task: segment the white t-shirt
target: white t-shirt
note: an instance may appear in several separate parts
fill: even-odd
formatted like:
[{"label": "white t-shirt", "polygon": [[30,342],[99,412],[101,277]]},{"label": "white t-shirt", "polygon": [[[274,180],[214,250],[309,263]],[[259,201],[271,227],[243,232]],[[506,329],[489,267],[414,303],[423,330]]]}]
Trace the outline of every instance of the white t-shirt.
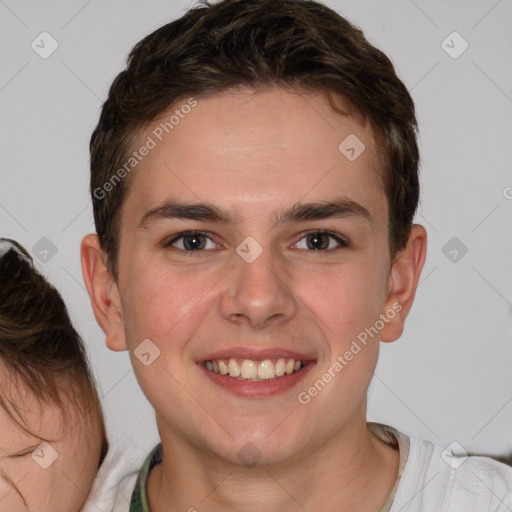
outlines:
[{"label": "white t-shirt", "polygon": [[[443,448],[428,441],[406,436],[391,426],[369,422],[368,429],[383,441],[399,450],[400,454],[398,478],[387,502],[379,512],[512,512],[512,468],[488,457],[476,456],[463,457],[453,456]],[[132,493],[136,483],[139,470],[145,458],[141,453],[135,455],[126,442],[117,441],[113,443],[99,471],[87,503],[81,512],[128,512]]]},{"label": "white t-shirt", "polygon": [[135,485],[139,470],[143,463],[146,455],[139,450],[126,440],[119,438],[113,440],[109,438],[109,449],[99,469],[87,501],[80,512],[128,512],[132,492]]},{"label": "white t-shirt", "polygon": [[376,423],[368,423],[368,429],[389,445],[397,441],[400,452],[400,466],[398,479],[387,503],[382,512],[512,512],[512,468],[491,458],[480,456],[453,456],[450,451],[430,442],[412,437],[408,437],[391,427]]}]

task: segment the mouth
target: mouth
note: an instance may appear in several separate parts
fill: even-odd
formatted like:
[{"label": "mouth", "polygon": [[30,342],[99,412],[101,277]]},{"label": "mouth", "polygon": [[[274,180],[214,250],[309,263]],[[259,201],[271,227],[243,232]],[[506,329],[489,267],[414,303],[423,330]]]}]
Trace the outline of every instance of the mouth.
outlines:
[{"label": "mouth", "polygon": [[251,351],[243,350],[232,350],[229,354],[225,352],[213,354],[202,360],[197,362],[206,376],[219,386],[237,395],[247,397],[261,397],[272,396],[290,389],[296,385],[316,362],[310,356],[289,351]]},{"label": "mouth", "polygon": [[264,381],[276,379],[299,371],[305,366],[306,362],[301,360],[290,358],[266,359],[258,361],[259,360],[230,358],[228,359],[206,360],[204,363],[205,368],[209,371],[241,380],[252,381]]}]

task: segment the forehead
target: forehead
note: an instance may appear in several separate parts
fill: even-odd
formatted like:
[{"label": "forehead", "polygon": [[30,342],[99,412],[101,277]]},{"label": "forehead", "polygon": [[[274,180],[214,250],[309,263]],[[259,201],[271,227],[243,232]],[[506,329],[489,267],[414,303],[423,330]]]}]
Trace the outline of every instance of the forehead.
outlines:
[{"label": "forehead", "polygon": [[[0,361],[0,394],[4,407],[0,406],[0,446],[0,455],[14,452],[24,447],[28,444],[36,444],[40,442],[37,436],[44,438],[58,437],[61,433],[64,421],[62,411],[56,405],[43,403],[36,397],[20,379],[13,379],[12,372],[8,371],[4,364]],[[22,425],[29,431],[25,431]]]},{"label": "forehead", "polygon": [[9,406],[9,413],[13,415],[14,421],[7,413],[3,407],[0,407],[0,429],[2,433],[0,440],[0,459],[11,456],[25,450],[29,447],[33,447],[39,445],[45,440],[52,442],[57,442],[64,438],[66,429],[63,414],[56,406],[51,404],[28,408],[25,403],[16,405],[18,411]]},{"label": "forehead", "polygon": [[[149,207],[168,199],[171,193],[193,200],[201,199],[213,203],[230,203],[235,210],[242,205],[245,212],[257,215],[274,210],[285,202],[303,199],[310,201],[343,195],[372,209],[386,208],[380,165],[381,160],[371,126],[358,115],[341,115],[333,110],[326,97],[319,93],[295,93],[276,88],[259,91],[247,90],[232,90],[193,102],[186,98],[177,103],[154,122],[140,135],[134,147],[136,152],[145,146],[150,148],[140,160],[132,176],[126,202],[130,201],[141,207]],[[349,113],[349,106],[338,98],[337,103]]]}]

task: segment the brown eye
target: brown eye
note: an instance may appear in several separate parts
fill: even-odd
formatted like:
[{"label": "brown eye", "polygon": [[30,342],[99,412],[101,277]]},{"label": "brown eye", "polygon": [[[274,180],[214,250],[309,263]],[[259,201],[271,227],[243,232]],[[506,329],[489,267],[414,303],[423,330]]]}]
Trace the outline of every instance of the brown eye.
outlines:
[{"label": "brown eye", "polygon": [[[170,240],[165,242],[163,246],[173,250],[181,254],[191,255],[191,253],[198,252],[202,252],[206,249],[215,249],[219,247],[207,233],[199,231],[188,231],[179,233]],[[211,245],[207,246],[209,241]]]},{"label": "brown eye", "polygon": [[[316,230],[308,233],[302,238],[300,242],[305,241],[305,246],[298,248],[316,251],[324,251],[324,252],[336,249],[342,247],[348,247],[348,242],[336,234],[325,230]],[[335,240],[333,245],[330,240]]]}]

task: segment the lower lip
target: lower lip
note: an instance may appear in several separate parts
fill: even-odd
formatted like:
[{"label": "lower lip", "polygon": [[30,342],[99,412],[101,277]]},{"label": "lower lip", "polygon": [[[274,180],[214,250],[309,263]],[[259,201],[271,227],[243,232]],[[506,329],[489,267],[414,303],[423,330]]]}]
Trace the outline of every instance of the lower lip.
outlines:
[{"label": "lower lip", "polygon": [[203,371],[214,383],[232,393],[239,396],[251,398],[260,398],[273,396],[287,391],[296,385],[299,381],[303,379],[310,369],[315,365],[315,361],[308,361],[301,370],[270,380],[256,381],[242,380],[208,370],[202,362],[197,364]]}]

